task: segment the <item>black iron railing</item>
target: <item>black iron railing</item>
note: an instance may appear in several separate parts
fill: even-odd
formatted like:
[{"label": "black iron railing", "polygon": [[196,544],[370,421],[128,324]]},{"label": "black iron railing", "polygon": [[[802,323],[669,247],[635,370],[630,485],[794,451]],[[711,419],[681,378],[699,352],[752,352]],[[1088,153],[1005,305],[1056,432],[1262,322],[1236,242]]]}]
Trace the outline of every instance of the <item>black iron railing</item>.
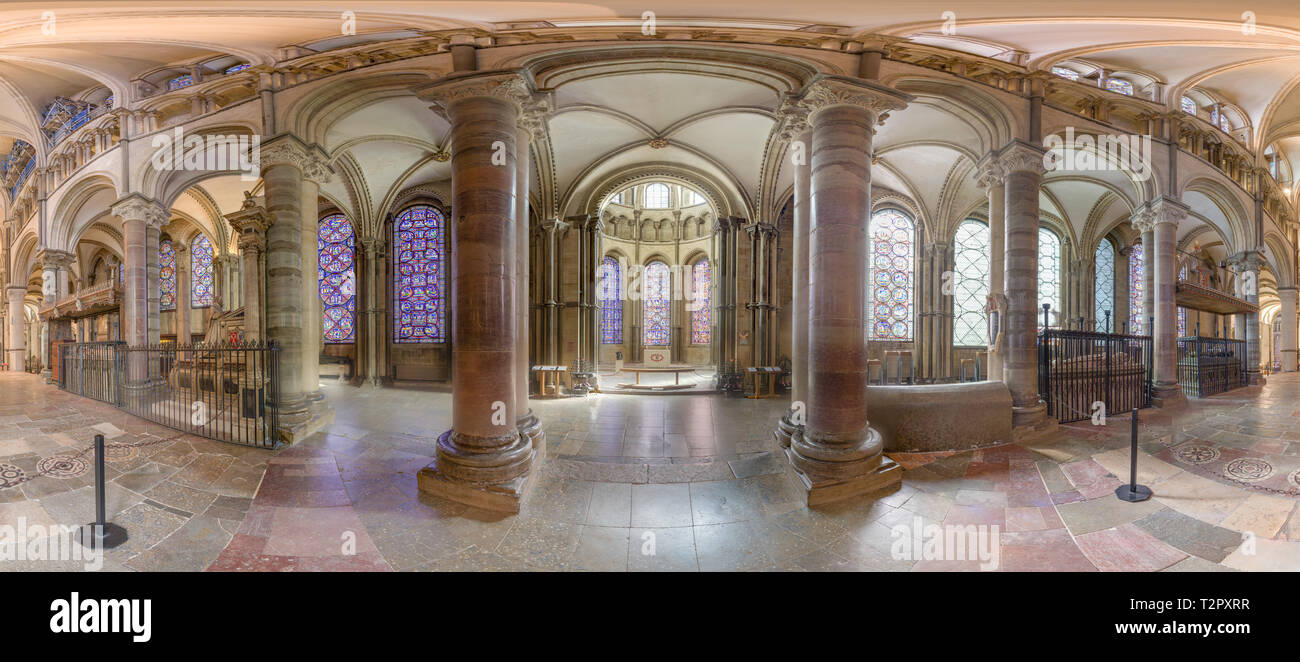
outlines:
[{"label": "black iron railing", "polygon": [[1049,415],[1061,422],[1070,422],[1090,418],[1097,412],[1096,403],[1103,403],[1105,412],[1122,412],[1151,406],[1151,388],[1153,348],[1151,336],[1135,336],[1060,329],[1046,329],[1038,334],[1038,371],[1040,395],[1047,404]]},{"label": "black iron railing", "polygon": [[61,346],[60,387],[67,391],[113,404],[128,413],[184,432],[219,441],[266,448],[278,446],[278,424],[279,350],[274,343],[261,343],[129,346],[121,342],[65,344]]},{"label": "black iron railing", "polygon": [[1186,337],[1177,339],[1179,380],[1185,395],[1192,397],[1204,397],[1247,385],[1248,381],[1246,344],[1244,340],[1198,337]]}]

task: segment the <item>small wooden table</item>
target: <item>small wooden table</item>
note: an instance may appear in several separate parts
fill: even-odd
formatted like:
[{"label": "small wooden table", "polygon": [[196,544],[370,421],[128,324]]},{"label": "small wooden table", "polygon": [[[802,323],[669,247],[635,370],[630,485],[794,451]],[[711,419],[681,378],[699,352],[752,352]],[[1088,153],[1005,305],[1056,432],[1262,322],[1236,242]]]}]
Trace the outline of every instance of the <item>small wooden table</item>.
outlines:
[{"label": "small wooden table", "polygon": [[[539,397],[559,397],[560,377],[561,374],[567,374],[567,366],[551,365],[553,366],[539,365],[534,365],[531,370],[537,374],[539,385]],[[554,375],[552,386],[554,390],[554,395],[548,395],[547,390],[547,382],[546,375]]]},{"label": "small wooden table", "polygon": [[[782,372],[781,367],[765,366],[760,367],[751,367],[747,368],[747,372],[753,375],[754,383],[754,394],[746,396],[751,399],[761,399],[777,397],[775,393],[775,383],[776,379]],[[769,378],[769,387],[767,395],[760,392],[760,375],[767,375]]]}]

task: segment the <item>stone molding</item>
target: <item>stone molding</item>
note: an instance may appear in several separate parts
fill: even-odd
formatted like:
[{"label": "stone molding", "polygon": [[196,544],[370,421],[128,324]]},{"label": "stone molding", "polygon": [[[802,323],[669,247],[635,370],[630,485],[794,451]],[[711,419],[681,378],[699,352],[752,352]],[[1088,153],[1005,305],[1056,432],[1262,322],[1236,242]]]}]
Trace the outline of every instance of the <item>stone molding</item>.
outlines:
[{"label": "stone molding", "polygon": [[447,118],[450,107],[460,100],[483,97],[502,99],[511,102],[521,116],[549,112],[551,100],[548,95],[535,92],[531,78],[523,70],[492,71],[462,75],[453,75],[413,90],[417,97],[432,104],[431,109]]},{"label": "stone molding", "polygon": [[1141,233],[1154,232],[1157,226],[1163,223],[1167,223],[1177,227],[1179,223],[1187,218],[1189,214],[1189,208],[1181,202],[1165,197],[1161,197],[1146,203],[1133,214],[1131,221],[1133,227]]},{"label": "stone molding", "polygon": [[285,135],[260,145],[259,162],[263,171],[270,167],[280,165],[292,165],[302,172],[304,179],[319,183],[328,183],[333,171],[319,148],[305,144],[295,136]]},{"label": "stone molding", "polygon": [[144,198],[138,194],[132,194],[115,202],[111,208],[111,213],[126,221],[138,220],[144,222],[148,228],[160,230],[169,219],[169,215],[158,202]]},{"label": "stone molding", "polygon": [[1014,173],[1030,172],[1043,175],[1047,170],[1044,158],[1047,152],[1044,148],[1019,140],[1013,140],[998,151],[996,157],[1004,176]]},{"label": "stone molding", "polygon": [[977,165],[977,179],[978,185],[984,188],[991,188],[1003,184],[1006,176],[1006,170],[999,158],[997,152],[989,152]]},{"label": "stone molding", "polygon": [[829,108],[844,106],[856,107],[866,111],[871,115],[873,123],[882,123],[892,111],[904,109],[911,100],[911,96],[878,83],[840,76],[819,75],[806,86],[798,100],[809,109],[809,122],[815,125],[817,114]]}]

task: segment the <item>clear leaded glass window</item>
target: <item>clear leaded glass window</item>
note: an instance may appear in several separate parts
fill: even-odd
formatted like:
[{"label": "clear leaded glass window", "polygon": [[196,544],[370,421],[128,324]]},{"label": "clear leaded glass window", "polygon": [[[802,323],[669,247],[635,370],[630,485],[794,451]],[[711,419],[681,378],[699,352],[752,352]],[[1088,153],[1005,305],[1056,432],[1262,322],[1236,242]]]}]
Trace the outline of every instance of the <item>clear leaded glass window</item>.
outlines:
[{"label": "clear leaded glass window", "polygon": [[[1038,304],[1041,311],[1042,304],[1050,304],[1048,323],[1059,320],[1060,306],[1061,243],[1057,235],[1053,232],[1045,228],[1040,228],[1038,246]],[[1041,330],[1042,321],[1040,318],[1039,322]]]},{"label": "clear leaded glass window", "polygon": [[693,297],[691,302],[695,309],[691,311],[691,342],[695,344],[708,344],[711,340],[711,268],[708,259],[700,259],[692,268]]},{"label": "clear leaded glass window", "polygon": [[623,343],[621,281],[620,264],[614,257],[606,256],[602,261],[600,279],[599,295],[601,315],[601,342],[605,344],[619,344]]},{"label": "clear leaded glass window", "polygon": [[318,280],[319,294],[322,304],[322,330],[324,343],[355,343],[355,239],[352,225],[342,213],[334,213],[322,218],[318,226]]},{"label": "clear leaded glass window", "polygon": [[953,342],[955,346],[984,346],[988,344],[985,307],[988,293],[989,246],[989,230],[986,225],[974,220],[965,220],[959,226],[954,237],[954,265],[955,271],[952,290],[954,311]]},{"label": "clear leaded glass window", "polygon": [[159,252],[158,261],[160,270],[159,274],[160,310],[173,310],[176,306],[176,296],[177,288],[175,250],[170,240],[162,240],[159,245]]},{"label": "clear leaded glass window", "polygon": [[[1094,281],[1094,308],[1095,330],[1109,333],[1113,330],[1116,317],[1115,302],[1115,253],[1114,248],[1110,241],[1103,239],[1096,249],[1094,261],[1095,276]],[[1111,322],[1107,327],[1108,318]]]},{"label": "clear leaded glass window", "polygon": [[213,304],[213,262],[214,252],[210,242],[204,235],[200,235],[194,240],[192,249],[191,288],[191,307],[205,307]]},{"label": "clear leaded glass window", "polygon": [[442,212],[429,205],[420,204],[409,207],[399,214],[394,224],[394,297],[395,301],[394,340],[400,343],[440,343],[445,341],[445,278],[444,274],[445,218]]},{"label": "clear leaded glass window", "polygon": [[1145,324],[1145,320],[1143,316],[1143,291],[1144,287],[1143,278],[1144,273],[1143,254],[1143,244],[1137,243],[1132,246],[1129,255],[1129,276],[1130,290],[1129,295],[1130,317],[1129,331],[1133,336],[1142,334]]},{"label": "clear leaded glass window", "polygon": [[1055,66],[1051,68],[1051,72],[1056,75],[1072,81],[1077,81],[1079,77],[1079,73],[1066,67]]},{"label": "clear leaded glass window", "polygon": [[664,209],[670,206],[669,200],[670,196],[669,188],[666,184],[660,183],[653,183],[646,186],[644,207],[651,209]]},{"label": "clear leaded glass window", "polygon": [[645,268],[643,290],[644,344],[648,346],[667,346],[670,341],[670,313],[671,277],[669,268],[665,263],[656,261],[651,263]]},{"label": "clear leaded glass window", "polygon": [[1130,96],[1134,94],[1134,88],[1132,83],[1128,81],[1116,78],[1108,78],[1105,83],[1105,88],[1110,91]]},{"label": "clear leaded glass window", "polygon": [[906,341],[912,339],[912,314],[914,225],[909,217],[895,209],[883,209],[872,214],[869,231],[869,252],[867,300],[867,321],[871,340],[889,340]]}]

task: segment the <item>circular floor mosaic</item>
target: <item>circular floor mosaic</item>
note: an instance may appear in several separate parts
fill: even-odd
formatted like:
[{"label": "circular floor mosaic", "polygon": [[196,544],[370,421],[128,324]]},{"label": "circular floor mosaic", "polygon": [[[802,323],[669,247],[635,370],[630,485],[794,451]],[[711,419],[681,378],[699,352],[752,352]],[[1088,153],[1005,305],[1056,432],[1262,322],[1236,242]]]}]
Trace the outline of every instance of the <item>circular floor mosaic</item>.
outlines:
[{"label": "circular floor mosaic", "polygon": [[1290,484],[1297,487],[1300,487],[1300,469],[1297,469],[1289,474],[1287,479]]},{"label": "circular floor mosaic", "polygon": [[80,476],[86,473],[89,464],[82,458],[70,455],[57,455],[40,460],[37,471],[42,475],[58,478],[70,478]]},{"label": "circular floor mosaic", "polygon": [[1226,476],[1233,479],[1251,482],[1263,480],[1273,474],[1273,466],[1268,462],[1260,458],[1245,457],[1232,460],[1225,466],[1224,471]]},{"label": "circular floor mosaic", "polygon": [[126,444],[107,444],[105,450],[105,458],[109,461],[122,461],[134,458],[137,454],[137,448]]},{"label": "circular floor mosaic", "polygon": [[1186,444],[1175,449],[1174,454],[1175,458],[1182,462],[1195,465],[1204,464],[1214,461],[1220,457],[1220,451],[1216,448],[1210,446],[1198,444]]},{"label": "circular floor mosaic", "polygon": [[13,487],[25,481],[26,476],[24,471],[20,468],[14,465],[5,463],[0,463],[0,490]]}]

